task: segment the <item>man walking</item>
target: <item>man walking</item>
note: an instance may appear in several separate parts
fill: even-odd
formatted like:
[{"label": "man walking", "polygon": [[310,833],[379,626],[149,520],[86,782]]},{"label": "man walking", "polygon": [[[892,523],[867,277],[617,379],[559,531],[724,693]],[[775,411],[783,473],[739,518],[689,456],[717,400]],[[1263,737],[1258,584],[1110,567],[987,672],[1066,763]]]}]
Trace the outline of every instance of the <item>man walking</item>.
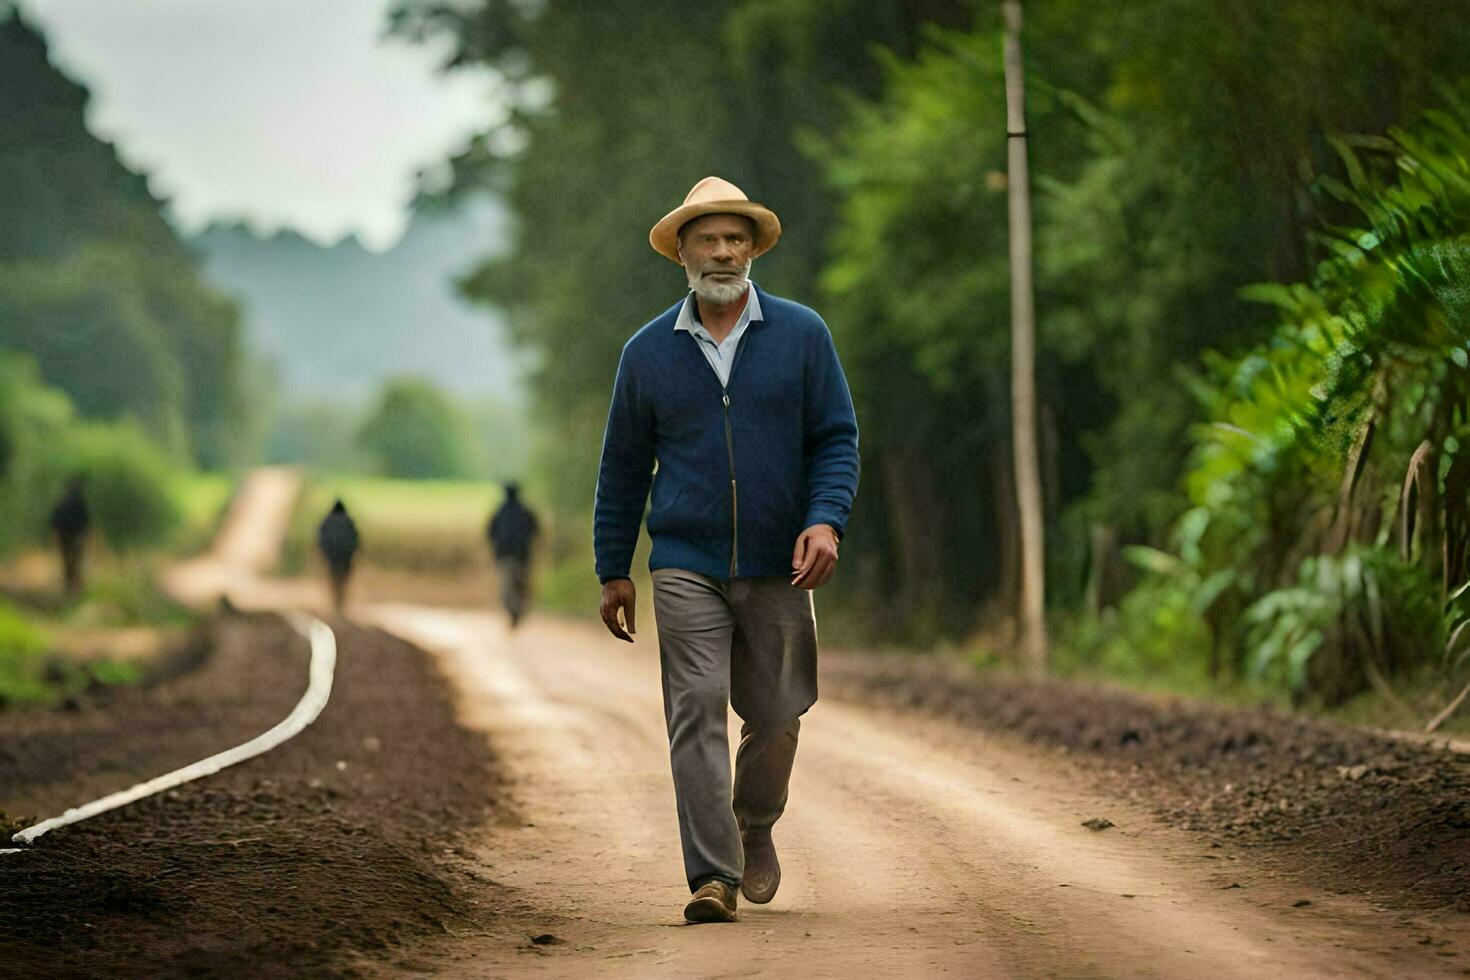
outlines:
[{"label": "man walking", "polygon": [[[811,593],[830,579],[858,482],[857,426],[848,388],[829,331],[815,311],[767,293],[748,281],[751,261],[775,245],[782,231],[776,215],[721,178],[707,177],[649,233],[654,250],[684,267],[690,293],[637,332],[622,349],[603,446],[594,519],[596,569],[602,585],[601,616],[612,635],[632,643],[636,597],[629,570],[651,484],[652,500],[647,520],[665,710],[686,876],[693,896],[683,913],[690,922],[734,921],[737,889],[752,903],[770,902],[781,880],[771,829],[784,810],[802,714],[816,701],[816,632]],[[743,720],[732,785],[726,729],[730,705]]]},{"label": "man walking", "polygon": [[328,568],[334,610],[340,613],[344,607],[346,590],[354,558],[360,543],[357,527],[342,501],[338,499],[319,525],[318,532],[318,546]]},{"label": "man walking", "polygon": [[534,514],[520,499],[519,486],[515,481],[504,484],[504,501],[492,516],[486,531],[500,580],[502,602],[514,630],[523,616],[529,596],[529,571],[532,548],[539,531],[539,524]]},{"label": "man walking", "polygon": [[91,516],[85,497],[83,480],[75,476],[68,483],[62,496],[50,512],[49,525],[56,538],[62,563],[64,588],[67,598],[75,598],[80,594],[84,584],[83,567],[87,533],[91,525]]}]

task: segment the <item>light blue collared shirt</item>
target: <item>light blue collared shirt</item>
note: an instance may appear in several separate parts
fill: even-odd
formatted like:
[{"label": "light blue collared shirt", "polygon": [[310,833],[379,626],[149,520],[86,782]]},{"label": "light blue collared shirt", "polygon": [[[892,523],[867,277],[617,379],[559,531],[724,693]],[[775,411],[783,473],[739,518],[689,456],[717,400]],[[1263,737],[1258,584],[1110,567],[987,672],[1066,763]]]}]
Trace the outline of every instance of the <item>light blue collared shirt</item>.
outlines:
[{"label": "light blue collared shirt", "polygon": [[729,377],[739,340],[751,322],[764,319],[753,282],[748,288],[745,306],[735,324],[723,342],[717,342],[694,316],[696,300],[692,291],[688,295],[678,315],[674,329],[687,331],[695,337],[706,359],[719,378],[722,387],[728,384]]}]

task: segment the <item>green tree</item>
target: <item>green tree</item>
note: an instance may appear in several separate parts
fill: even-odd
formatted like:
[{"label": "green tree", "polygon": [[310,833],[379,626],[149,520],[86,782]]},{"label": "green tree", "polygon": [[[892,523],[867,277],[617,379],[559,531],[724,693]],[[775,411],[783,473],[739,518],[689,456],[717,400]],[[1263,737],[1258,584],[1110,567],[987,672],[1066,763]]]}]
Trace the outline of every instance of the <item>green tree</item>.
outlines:
[{"label": "green tree", "polygon": [[[537,458],[563,516],[586,513],[616,353],[630,332],[678,298],[680,278],[641,245],[649,225],[705,173],[723,174],[782,214],[788,235],[753,271],[758,282],[815,304],[834,329],[858,405],[866,479],[843,547],[849,570],[837,583],[867,616],[864,629],[920,639],[972,629],[980,611],[1012,612],[1018,553],[1010,441],[1002,82],[999,5],[798,0],[748,0],[719,7],[617,2],[599,5],[401,0],[395,27],[408,36],[451,38],[451,65],[490,65],[501,73],[515,105],[505,121],[453,162],[449,193],[502,192],[519,218],[518,244],[505,258],[480,265],[462,283],[467,295],[510,308],[515,339],[540,361],[531,380],[543,442]],[[1271,334],[1271,315],[1237,294],[1245,283],[1305,278],[1322,252],[1313,230],[1350,219],[1341,202],[1311,192],[1319,176],[1344,174],[1327,138],[1335,131],[1378,132],[1427,102],[1433,77],[1459,77],[1470,48],[1470,23],[1409,0],[1282,4],[1273,0],[1154,0],[1126,5],[1055,0],[1028,10],[1027,105],[1035,188],[1039,443],[1049,559],[1048,595],[1061,606],[1081,601],[1094,527],[1122,543],[1161,542],[1187,502],[1180,490],[1186,432],[1204,416],[1190,389],[1206,349],[1245,350]]]},{"label": "green tree", "polygon": [[0,275],[0,346],[33,354],[46,381],[69,394],[82,414],[99,418],[134,418],[172,451],[211,467],[240,462],[253,448],[245,387],[241,331],[235,304],[205,285],[195,258],[165,219],[161,203],[150,194],[144,178],[121,164],[111,145],[92,136],[84,125],[88,92],[51,66],[45,40],[8,5],[0,5],[0,144]]},{"label": "green tree", "polygon": [[1033,10],[1028,61],[1049,85],[1068,93],[1087,145],[1071,166],[1038,145],[1038,170],[1046,175],[1037,246],[1042,320],[1069,320],[1093,348],[1090,369],[1104,398],[1082,440],[1092,485],[1085,516],[1117,528],[1123,541],[1153,539],[1179,513],[1185,432],[1200,416],[1187,382],[1205,349],[1238,350],[1262,341],[1273,327],[1268,312],[1237,294],[1249,282],[1305,279],[1322,253],[1314,230],[1353,219],[1340,203],[1311,191],[1320,175],[1342,175],[1342,164],[1328,141],[1333,132],[1379,132],[1430,103],[1434,77],[1456,78],[1470,68],[1470,20],[1445,16],[1442,8],[1398,0],[1282,4],[1266,0],[1153,0],[1131,4],[1047,3]]},{"label": "green tree", "polygon": [[[1236,292],[1249,282],[1304,273],[1317,246],[1309,229],[1343,218],[1340,204],[1310,194],[1317,176],[1343,172],[1327,136],[1405,114],[1427,96],[1429,78],[1465,60],[1465,28],[1401,4],[1294,5],[1158,2],[1128,5],[1040,4],[1028,16],[1028,125],[1037,193],[1038,395],[1052,595],[1065,604],[1080,600],[1094,524],[1123,541],[1159,541],[1187,503],[1179,490],[1185,433],[1202,416],[1189,387],[1203,350],[1244,348],[1268,336],[1271,318]],[[809,144],[842,201],[824,281],[831,318],[855,382],[867,469],[884,477],[864,485],[865,508],[881,503],[886,526],[855,524],[849,555],[875,539],[874,578],[912,616],[926,617],[921,596],[935,597],[953,611],[940,619],[963,627],[962,610],[990,596],[1001,610],[1014,609],[1015,504],[993,479],[1009,480],[1006,387],[995,366],[1006,363],[1003,210],[1004,115],[1000,105],[998,20],[988,11],[969,32],[935,34],[913,60],[889,59],[881,98],[854,103],[837,135]],[[945,495],[934,487],[977,487],[978,495]],[[994,465],[969,467],[960,452]]]},{"label": "green tree", "polygon": [[476,444],[460,411],[432,384],[422,379],[403,378],[387,382],[378,402],[359,432],[357,441],[361,449],[373,455],[386,475],[404,478],[452,478],[476,475],[484,470]]},{"label": "green tree", "polygon": [[[974,623],[976,601],[989,594],[1011,610],[1019,577],[1019,548],[1010,443],[1009,313],[1004,79],[998,23],[988,30],[935,36],[913,62],[888,58],[884,97],[852,105],[843,131],[833,139],[809,141],[809,152],[823,163],[842,204],[829,241],[830,259],[822,282],[824,303],[852,384],[863,431],[865,513],[884,519],[854,530],[847,545],[873,592],[888,595],[894,619],[872,624],[885,632],[922,636],[938,627],[956,631]],[[1041,419],[1048,504],[1054,509],[1058,494],[1055,439],[1047,441],[1047,418],[1056,419],[1056,352],[1070,353],[1079,347],[1043,315],[1039,321]],[[1027,110],[1036,145],[1046,145],[1058,130],[1053,101],[1035,98]]]},{"label": "green tree", "polygon": [[10,465],[0,476],[0,556],[46,540],[48,515],[68,480],[79,476],[84,482],[84,493],[100,533],[110,546],[121,551],[163,543],[179,522],[179,513],[169,493],[175,473],[172,457],[131,422],[103,423],[79,421],[67,396],[43,383],[33,361],[23,356],[0,354],[0,441],[11,445]]},{"label": "green tree", "polygon": [[107,424],[90,423],[76,427],[67,435],[66,462],[69,473],[82,477],[85,496],[99,531],[111,547],[121,552],[164,542],[182,519],[177,505],[169,492],[175,467],[167,454],[135,426],[127,423]]},{"label": "green tree", "polygon": [[137,418],[153,435],[179,452],[186,448],[181,416],[183,377],[138,288],[137,261],[127,249],[114,246],[84,246],[64,259],[11,263],[0,277],[0,346],[33,355],[45,381],[67,392],[81,414],[97,418]]},{"label": "green tree", "polygon": [[[853,93],[876,95],[881,77],[880,44],[913,50],[922,24],[940,19],[954,26],[969,22],[966,4],[852,0],[758,0],[723,6],[672,2],[528,5],[502,0],[469,5],[431,0],[401,0],[395,28],[409,37],[447,37],[455,44],[449,65],[489,65],[499,71],[515,104],[504,125],[485,135],[453,162],[448,197],[488,190],[505,195],[518,217],[518,239],[505,257],[480,264],[461,284],[467,296],[507,308],[514,340],[540,362],[530,379],[536,428],[542,435],[532,456],[560,518],[558,532],[586,538],[602,430],[619,349],[633,331],[677,300],[685,289],[681,272],[646,248],[647,229],[707,173],[725,176],[781,214],[786,231],[778,250],[756,263],[752,276],[766,287],[812,304],[839,193],[825,183],[822,163],[806,155],[796,134],[833,129]],[[874,520],[865,489],[853,519],[856,528]],[[868,536],[855,530],[847,547]]]},{"label": "green tree", "polygon": [[20,547],[42,538],[46,517],[66,478],[65,440],[74,423],[73,410],[67,397],[43,385],[34,363],[30,359],[0,351],[0,442],[9,446],[8,462],[0,476],[0,556],[8,555]]}]

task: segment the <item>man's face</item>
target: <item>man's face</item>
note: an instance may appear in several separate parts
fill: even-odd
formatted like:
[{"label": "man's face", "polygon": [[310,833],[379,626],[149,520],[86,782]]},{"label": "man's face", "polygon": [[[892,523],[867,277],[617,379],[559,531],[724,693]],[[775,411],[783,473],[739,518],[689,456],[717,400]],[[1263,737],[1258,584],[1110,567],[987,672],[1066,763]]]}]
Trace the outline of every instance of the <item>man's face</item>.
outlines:
[{"label": "man's face", "polygon": [[754,223],[748,218],[728,213],[701,216],[685,225],[680,236],[679,256],[686,270],[690,286],[700,298],[722,306],[738,299],[745,293],[754,247]]}]

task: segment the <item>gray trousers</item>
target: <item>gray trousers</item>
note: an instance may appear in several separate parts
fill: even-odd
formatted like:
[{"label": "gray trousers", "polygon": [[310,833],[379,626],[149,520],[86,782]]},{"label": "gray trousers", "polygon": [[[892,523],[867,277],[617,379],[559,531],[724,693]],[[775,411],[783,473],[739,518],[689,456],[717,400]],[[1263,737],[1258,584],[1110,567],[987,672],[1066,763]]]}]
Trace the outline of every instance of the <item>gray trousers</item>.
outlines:
[{"label": "gray trousers", "polygon": [[[727,582],[685,570],[663,569],[653,571],[654,607],[658,627],[664,703],[685,868],[691,891],[713,877],[738,886],[743,873],[742,832],[768,830],[784,812],[800,724],[799,717],[816,701],[816,631],[811,592],[791,586],[786,578],[737,578]],[[732,787],[727,730],[730,706],[743,721]]]}]

